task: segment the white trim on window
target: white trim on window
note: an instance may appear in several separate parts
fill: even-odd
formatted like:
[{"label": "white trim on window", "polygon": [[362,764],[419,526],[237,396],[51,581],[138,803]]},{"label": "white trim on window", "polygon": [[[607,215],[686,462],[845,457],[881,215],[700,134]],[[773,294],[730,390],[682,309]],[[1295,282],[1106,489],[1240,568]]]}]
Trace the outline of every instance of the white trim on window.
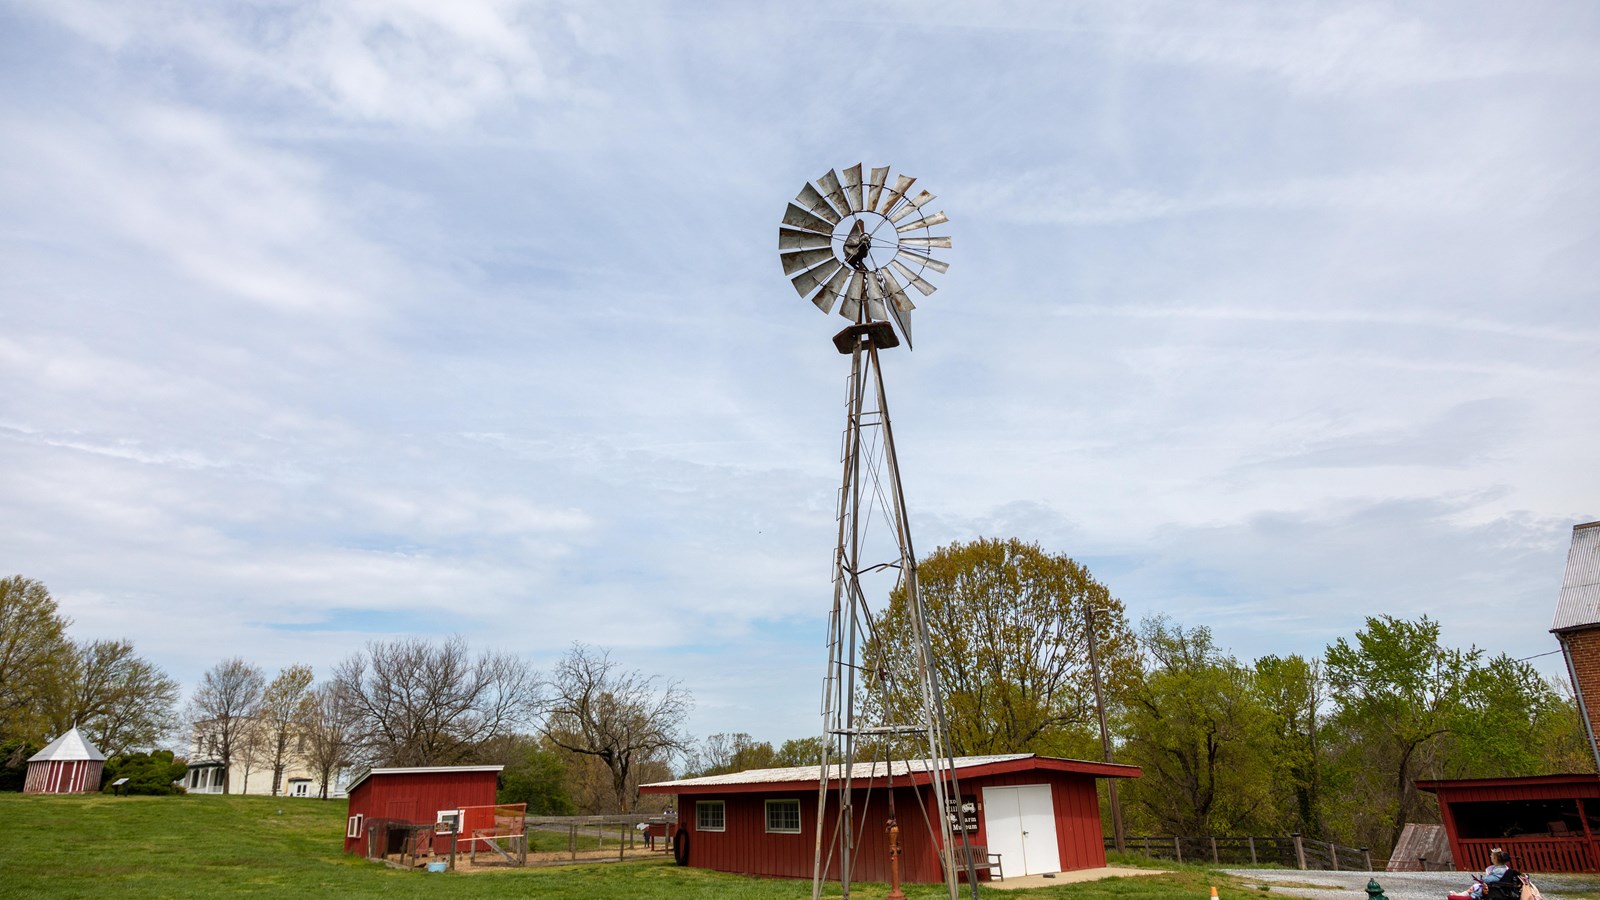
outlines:
[{"label": "white trim on window", "polygon": [[696,830],[703,832],[722,832],[726,830],[725,802],[718,800],[714,801],[696,800],[695,804],[696,816]]},{"label": "white trim on window", "polygon": [[364,820],[364,814],[358,813],[349,817],[347,824],[347,831],[346,836],[349,838],[357,838],[361,837]]},{"label": "white trim on window", "polygon": [[464,811],[460,809],[449,809],[437,811],[435,833],[447,833],[452,830],[451,826],[453,822],[455,832],[459,833],[462,829],[462,824],[464,816]]},{"label": "white trim on window", "polygon": [[765,803],[765,824],[767,833],[782,834],[799,834],[801,829],[800,799],[767,799]]}]

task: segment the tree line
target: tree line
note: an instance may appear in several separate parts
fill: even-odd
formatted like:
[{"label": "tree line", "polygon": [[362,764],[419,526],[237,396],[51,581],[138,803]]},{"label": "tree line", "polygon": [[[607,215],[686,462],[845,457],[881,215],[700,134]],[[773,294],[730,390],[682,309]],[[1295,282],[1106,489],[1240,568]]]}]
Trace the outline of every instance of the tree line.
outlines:
[{"label": "tree line", "polygon": [[[1290,833],[1387,850],[1408,821],[1438,821],[1431,797],[1415,791],[1415,780],[1593,771],[1571,690],[1507,655],[1441,645],[1439,621],[1378,615],[1316,654],[1240,659],[1215,643],[1210,629],[1154,615],[1132,625],[1121,602],[1080,563],[1019,540],[982,539],[940,548],[919,563],[919,579],[954,748],[958,755],[1028,752],[1090,760],[1103,757],[1089,652],[1097,659],[1113,761],[1142,767],[1144,777],[1124,783],[1120,803],[1130,833],[1237,836]],[[632,811],[640,802],[640,783],[769,767],[817,765],[823,741],[811,735],[769,744],[740,731],[694,740],[683,728],[693,700],[679,683],[624,668],[606,650],[577,643],[545,674],[515,655],[473,650],[460,637],[370,642],[317,681],[309,666],[287,665],[272,678],[245,659],[226,659],[206,672],[181,712],[178,685],[123,641],[73,643],[44,586],[18,576],[0,581],[0,743],[19,786],[22,752],[75,723],[113,757],[155,747],[181,729],[195,738],[194,752],[271,778],[276,792],[291,754],[311,767],[325,786],[348,767],[502,763],[502,799],[544,814]],[[875,622],[864,651],[862,709],[888,722],[916,715],[913,633],[905,593],[896,590]],[[135,762],[152,772],[183,771],[170,752]],[[866,742],[862,754],[899,755],[906,749]]]}]

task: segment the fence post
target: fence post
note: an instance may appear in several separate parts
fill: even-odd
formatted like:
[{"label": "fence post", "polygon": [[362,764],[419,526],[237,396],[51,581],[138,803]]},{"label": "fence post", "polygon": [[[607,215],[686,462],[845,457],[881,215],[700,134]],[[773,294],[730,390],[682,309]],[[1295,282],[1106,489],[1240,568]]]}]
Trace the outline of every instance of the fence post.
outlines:
[{"label": "fence post", "polygon": [[1366,871],[1373,871],[1370,849],[1365,847],[1360,849],[1360,851],[1363,855],[1365,868]]},{"label": "fence post", "polygon": [[1175,854],[1175,862],[1182,864],[1182,855],[1180,839],[1176,834],[1173,839]]},{"label": "fence post", "polygon": [[1151,856],[1150,844],[1148,836],[1144,836],[1142,839],[1145,857]]},{"label": "fence post", "polygon": [[576,842],[577,826],[575,822],[569,824],[569,851],[573,860],[576,860]]},{"label": "fence post", "polygon": [[1253,836],[1248,838],[1251,863],[1252,867],[1258,865],[1256,849]]},{"label": "fence post", "polygon": [[[631,834],[619,834],[618,849],[618,859],[620,863],[625,857],[625,852],[628,847],[628,842],[631,838]],[[627,824],[623,823],[620,827],[626,832],[631,832]]]},{"label": "fence post", "polygon": [[1339,871],[1340,867],[1337,857],[1338,848],[1332,841],[1326,842],[1329,851],[1330,863],[1333,871]]},{"label": "fence post", "polygon": [[1215,836],[1211,836],[1210,841],[1211,853],[1214,865],[1220,864],[1218,853],[1217,841]]},{"label": "fence post", "polygon": [[455,819],[452,819],[450,834],[450,847],[449,868],[452,872],[456,870],[457,838],[457,833],[458,825]]},{"label": "fence post", "polygon": [[1295,848],[1297,864],[1300,870],[1307,869],[1304,849],[1303,838],[1300,833],[1292,833],[1291,837],[1293,838]]}]

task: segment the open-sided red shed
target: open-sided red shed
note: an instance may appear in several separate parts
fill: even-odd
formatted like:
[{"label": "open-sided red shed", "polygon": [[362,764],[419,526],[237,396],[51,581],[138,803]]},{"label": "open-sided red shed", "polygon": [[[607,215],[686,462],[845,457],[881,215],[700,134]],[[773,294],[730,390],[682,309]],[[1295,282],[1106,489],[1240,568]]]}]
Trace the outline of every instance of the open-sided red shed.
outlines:
[{"label": "open-sided red shed", "polygon": [[470,823],[459,822],[460,810],[469,807],[492,807],[496,800],[497,777],[503,765],[392,768],[373,768],[358,776],[348,787],[348,818],[344,847],[346,852],[363,852],[368,828],[373,821],[382,820],[418,825],[448,822],[450,817],[456,817],[461,831],[465,833]]},{"label": "open-sided red shed", "polygon": [[1508,851],[1516,868],[1530,872],[1600,872],[1600,776],[1593,774],[1554,775],[1456,780],[1416,781],[1416,788],[1436,794],[1456,868],[1479,871],[1489,864],[1489,850],[1498,847]]},{"label": "open-sided red shed", "polygon": [[[969,843],[999,854],[1006,876],[1104,867],[1104,842],[1095,778],[1140,776],[1138,767],[1021,754],[956,758],[961,810],[952,820],[965,823]],[[817,767],[757,770],[644,785],[641,792],[677,795],[679,807],[678,853],[688,865],[737,873],[796,878],[812,876],[817,832]],[[943,880],[935,796],[926,764],[915,760],[886,764],[858,763],[852,774],[858,841],[852,880],[889,881],[887,830],[891,794],[902,837],[901,876],[907,882],[935,883]],[[825,835],[833,833],[838,813],[838,774],[836,770],[822,823]],[[836,854],[828,878],[839,877]]]}]

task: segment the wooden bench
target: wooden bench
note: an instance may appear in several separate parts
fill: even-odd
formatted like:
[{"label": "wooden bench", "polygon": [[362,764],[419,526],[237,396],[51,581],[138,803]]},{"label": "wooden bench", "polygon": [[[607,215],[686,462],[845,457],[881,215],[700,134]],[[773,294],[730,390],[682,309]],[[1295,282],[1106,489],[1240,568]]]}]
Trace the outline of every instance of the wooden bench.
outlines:
[{"label": "wooden bench", "polygon": [[[973,868],[976,872],[988,871],[992,881],[1004,881],[1001,858],[1001,854],[989,852],[986,846],[971,845]],[[958,845],[954,847],[957,867],[959,873],[964,873],[967,869],[962,846]]]}]

